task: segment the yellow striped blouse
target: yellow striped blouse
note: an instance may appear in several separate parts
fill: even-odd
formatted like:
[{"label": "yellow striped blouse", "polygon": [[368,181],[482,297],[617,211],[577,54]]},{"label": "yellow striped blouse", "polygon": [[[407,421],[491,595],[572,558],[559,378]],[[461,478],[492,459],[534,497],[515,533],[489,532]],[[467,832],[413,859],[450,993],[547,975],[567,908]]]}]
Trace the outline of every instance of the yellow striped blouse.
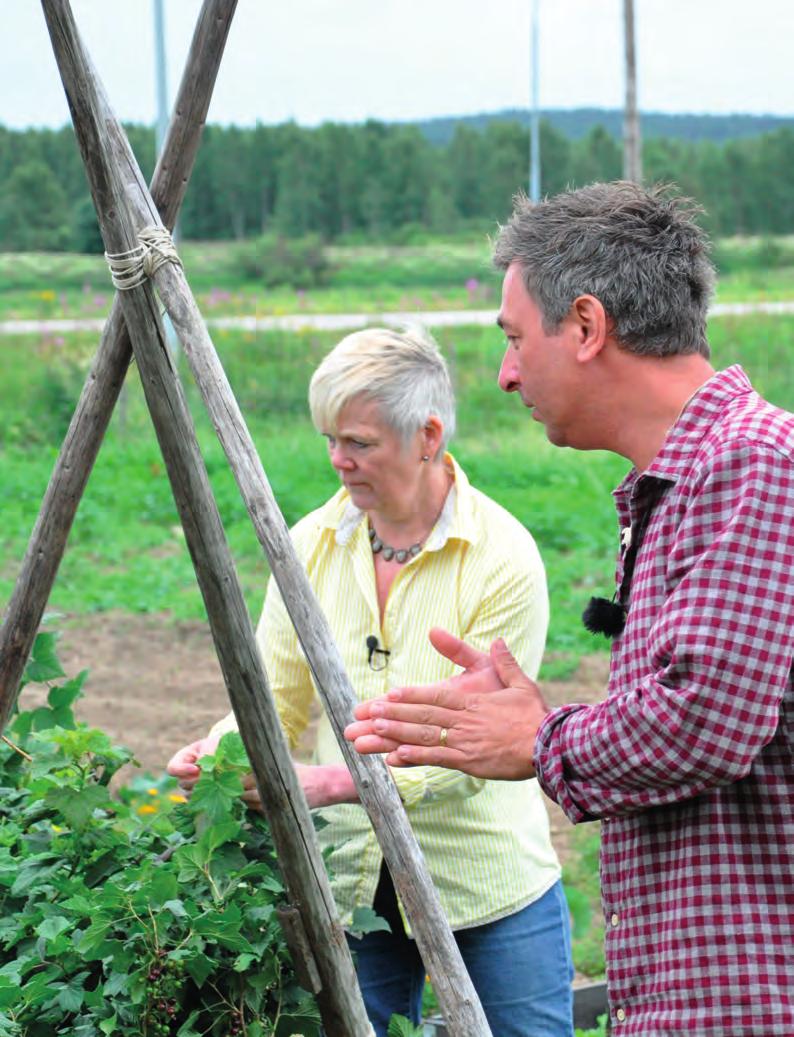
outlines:
[{"label": "yellow striped blouse", "polygon": [[[456,479],[443,510],[421,553],[402,567],[391,586],[381,626],[377,601],[374,568],[366,520],[342,488],[324,505],[298,522],[292,531],[295,547],[331,626],[354,689],[361,700],[383,695],[393,686],[436,681],[455,673],[456,667],[434,651],[425,634],[431,626],[441,626],[483,650],[502,635],[527,674],[535,676],[541,660],[548,621],[548,602],[544,569],[533,538],[515,518],[471,485],[457,463],[447,454]],[[559,878],[560,868],[550,840],[548,816],[536,781],[502,782],[473,778],[448,769],[426,767],[391,770],[453,930],[480,924],[511,914],[541,896]],[[363,807],[344,803],[321,811],[328,823],[319,833],[320,846],[331,848],[329,862],[333,889],[343,925],[349,925],[354,907],[372,905],[383,857]],[[293,748],[309,722],[316,688],[277,588],[271,578],[257,635],[284,729]],[[344,762],[325,713],[321,715],[312,763],[321,764]],[[383,668],[375,671],[368,663],[367,638],[373,635],[390,654]],[[235,726],[231,715],[213,729],[220,732]]]}]

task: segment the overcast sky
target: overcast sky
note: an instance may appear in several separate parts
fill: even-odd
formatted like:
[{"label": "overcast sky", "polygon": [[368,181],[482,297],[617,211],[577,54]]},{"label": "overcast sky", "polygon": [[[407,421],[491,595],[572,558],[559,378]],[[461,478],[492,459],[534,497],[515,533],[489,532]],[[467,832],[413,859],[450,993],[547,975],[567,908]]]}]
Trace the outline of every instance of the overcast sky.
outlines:
[{"label": "overcast sky", "polygon": [[[530,0],[240,0],[209,114],[210,121],[246,125],[294,120],[307,126],[326,121],[399,120],[527,107],[530,99]],[[794,1],[784,0],[635,0],[640,106],[644,111],[794,114]],[[622,44],[622,0],[539,0],[541,108],[621,107],[623,97]],[[153,0],[72,0],[75,17],[117,114],[124,120],[153,123],[156,118]],[[69,118],[38,0],[0,0],[0,124],[15,128],[63,125]],[[175,94],[200,4],[199,0],[164,0],[170,99]]]}]

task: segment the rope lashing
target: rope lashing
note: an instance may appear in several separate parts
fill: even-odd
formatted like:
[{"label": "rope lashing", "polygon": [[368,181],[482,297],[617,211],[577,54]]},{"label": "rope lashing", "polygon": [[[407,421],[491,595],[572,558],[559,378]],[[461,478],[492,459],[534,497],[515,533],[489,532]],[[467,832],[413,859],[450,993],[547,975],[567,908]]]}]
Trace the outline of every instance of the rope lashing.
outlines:
[{"label": "rope lashing", "polygon": [[152,277],[160,267],[169,262],[182,266],[182,262],[177,252],[170,234],[166,227],[150,226],[141,229],[138,234],[139,244],[134,248],[125,252],[114,254],[104,253],[109,267],[113,284],[118,290],[125,291],[140,286],[148,278]]}]

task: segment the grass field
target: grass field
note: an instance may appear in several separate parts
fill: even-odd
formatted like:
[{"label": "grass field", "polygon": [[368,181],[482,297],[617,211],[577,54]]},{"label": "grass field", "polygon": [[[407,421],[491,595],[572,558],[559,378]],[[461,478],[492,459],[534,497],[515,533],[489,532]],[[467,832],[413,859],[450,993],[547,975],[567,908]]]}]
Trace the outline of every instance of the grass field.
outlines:
[{"label": "grass field", "polygon": [[[494,381],[502,346],[494,328],[463,327],[443,330],[437,335],[451,364],[459,400],[459,433],[451,447],[476,485],[508,508],[533,532],[547,564],[553,613],[543,677],[569,674],[582,654],[605,649],[605,642],[585,633],[578,618],[591,593],[610,593],[616,530],[610,491],[628,467],[621,459],[601,453],[583,454],[552,448],[515,398],[502,395]],[[70,614],[117,609],[166,613],[176,619],[201,617],[204,613],[160,456],[134,368],[80,507],[53,595],[52,606]],[[52,467],[96,345],[96,335],[0,336],[0,483],[4,489],[0,531],[0,605],[8,598]],[[337,486],[322,443],[306,418],[305,394],[311,370],[338,337],[330,333],[252,333],[217,331],[215,342],[260,452],[279,503],[289,523],[324,500]],[[761,392],[783,405],[794,409],[794,374],[789,360],[794,318],[746,317],[714,319],[710,331],[717,367],[741,361]],[[268,570],[226,463],[188,375],[185,380],[208,469],[251,610],[258,611]]]},{"label": "grass field", "polygon": [[[479,239],[448,239],[419,245],[383,246],[366,245],[329,247],[323,251],[328,264],[319,284],[298,289],[288,283],[271,285],[266,289],[251,273],[247,256],[256,246],[227,243],[185,243],[179,246],[189,280],[206,317],[258,314],[367,312],[488,308],[498,306],[500,278],[490,265],[488,240],[484,233]],[[113,294],[105,261],[101,256],[0,254],[0,320],[102,317],[108,312]],[[714,251],[721,273],[717,296],[717,302],[786,301],[794,296],[794,238],[773,239],[731,239],[719,242]]]}]

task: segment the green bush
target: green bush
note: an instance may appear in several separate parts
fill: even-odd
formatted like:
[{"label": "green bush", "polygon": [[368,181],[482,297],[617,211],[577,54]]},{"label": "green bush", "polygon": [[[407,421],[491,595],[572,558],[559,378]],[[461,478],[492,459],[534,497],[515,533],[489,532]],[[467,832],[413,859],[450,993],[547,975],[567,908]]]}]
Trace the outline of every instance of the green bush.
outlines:
[{"label": "green bush", "polygon": [[299,238],[287,238],[275,235],[266,235],[239,245],[234,251],[230,265],[231,272],[246,280],[255,281],[267,288],[283,285],[291,286],[297,289],[305,289],[319,286],[325,282],[328,272],[328,262],[319,236],[311,235]]},{"label": "green bush", "polygon": [[297,985],[275,909],[284,892],[268,828],[262,820],[246,812],[239,793],[248,763],[239,735],[225,736],[215,755],[201,761],[202,774],[188,803],[175,790],[171,779],[138,781],[112,796],[108,782],[132,754],[112,744],[105,734],[73,720],[72,704],[80,695],[86,672],[68,681],[56,659],[53,634],[39,635],[24,680],[48,684],[48,705],[16,714],[0,750],[0,894],[3,910],[0,925],[0,1036],[5,1037],[101,1037],[102,1033],[119,1037],[217,1037],[228,1034],[262,1037],[317,1036],[320,1020],[313,999]]}]

